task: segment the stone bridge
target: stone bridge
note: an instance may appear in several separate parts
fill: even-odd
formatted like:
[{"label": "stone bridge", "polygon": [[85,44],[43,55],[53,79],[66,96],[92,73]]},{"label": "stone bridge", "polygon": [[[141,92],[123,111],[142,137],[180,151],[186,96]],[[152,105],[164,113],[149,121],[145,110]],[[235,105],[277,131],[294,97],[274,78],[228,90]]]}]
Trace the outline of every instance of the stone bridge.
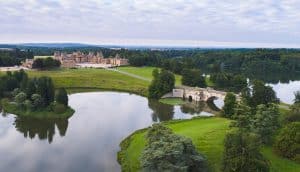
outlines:
[{"label": "stone bridge", "polygon": [[[173,89],[172,93],[166,94],[163,98],[171,97],[184,98],[189,100],[198,101],[206,101],[210,99],[211,98],[216,98],[224,100],[226,95],[226,92],[214,90],[214,89],[208,87],[208,88],[189,87],[185,86],[180,86]],[[237,94],[237,98],[239,97]]]}]

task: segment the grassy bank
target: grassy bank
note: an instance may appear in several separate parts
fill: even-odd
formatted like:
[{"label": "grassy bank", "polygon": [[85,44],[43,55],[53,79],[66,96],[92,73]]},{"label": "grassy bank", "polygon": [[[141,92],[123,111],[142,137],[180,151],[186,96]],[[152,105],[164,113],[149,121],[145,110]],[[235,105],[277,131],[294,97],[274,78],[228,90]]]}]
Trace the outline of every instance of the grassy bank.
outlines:
[{"label": "grassy bank", "polygon": [[[164,123],[173,130],[177,134],[185,136],[192,139],[193,143],[196,147],[198,151],[202,153],[208,160],[209,166],[211,169],[211,171],[220,171],[224,147],[223,146],[223,142],[226,134],[230,129],[229,127],[230,121],[223,118],[219,118],[214,117],[210,118],[198,118],[190,120],[172,121]],[[146,143],[144,138],[145,136],[146,130],[139,130],[124,140],[121,144],[121,150],[118,159],[121,164],[124,171],[139,171],[140,167],[139,158],[143,149],[144,149]],[[271,171],[277,172],[281,171],[290,172],[300,171],[300,165],[296,163],[280,157],[273,153],[271,147],[264,147],[262,150],[263,155],[270,161]]]},{"label": "grassy bank", "polygon": [[[213,171],[218,171],[220,168],[223,151],[223,141],[226,133],[229,129],[229,125],[230,121],[223,118],[195,118],[197,119],[190,120],[172,121],[164,123],[173,130],[177,134],[185,136],[191,138],[196,147],[198,151],[202,153],[206,156],[209,161],[209,165]],[[140,167],[139,164],[139,157],[145,145],[145,140],[144,138],[146,130],[142,130],[133,134],[126,139],[121,143],[121,150],[119,160],[122,165],[122,169],[126,171],[138,171]]]},{"label": "grassy bank", "polygon": [[42,110],[33,111],[29,111],[18,108],[16,104],[12,103],[10,103],[7,101],[2,100],[2,107],[4,112],[14,114],[20,116],[24,116],[38,118],[67,118],[71,117],[74,113],[75,112],[72,108],[68,107],[67,107],[65,112],[59,114],[52,111],[47,110],[46,108]]},{"label": "grassy bank", "polygon": [[147,96],[147,91],[149,82],[145,81],[125,75],[117,72],[101,69],[93,69],[89,68],[87,69],[64,69],[48,71],[27,71],[29,77],[33,77],[48,76],[52,78],[56,88],[64,87],[73,93],[76,92],[84,92],[84,90],[104,90],[123,91],[137,94]]}]

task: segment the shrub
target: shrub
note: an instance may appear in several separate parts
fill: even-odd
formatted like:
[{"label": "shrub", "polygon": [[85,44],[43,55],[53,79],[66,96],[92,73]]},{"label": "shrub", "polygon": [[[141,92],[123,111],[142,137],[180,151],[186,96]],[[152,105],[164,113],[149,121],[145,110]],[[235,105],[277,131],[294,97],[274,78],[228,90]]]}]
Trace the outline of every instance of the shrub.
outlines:
[{"label": "shrub", "polygon": [[43,107],[43,100],[41,96],[42,95],[36,94],[34,94],[31,96],[33,108],[36,109]]},{"label": "shrub", "polygon": [[23,106],[25,101],[27,97],[27,95],[23,92],[18,93],[15,97],[15,100],[18,106],[21,107]]},{"label": "shrub", "polygon": [[147,139],[147,143],[146,147],[142,153],[141,159],[142,171],[200,171],[204,172],[207,171],[206,162],[203,156],[198,153],[197,152],[191,140],[182,136],[176,135],[169,129],[159,124],[155,124],[152,128],[150,128],[148,132],[146,137]]},{"label": "shrub", "polygon": [[274,147],[277,153],[284,157],[294,160],[299,163],[300,163],[300,133],[299,135],[300,127],[300,122],[292,122],[294,123],[290,123],[282,129],[276,140]]},{"label": "shrub", "polygon": [[224,105],[222,113],[223,116],[227,118],[232,118],[232,117],[234,114],[235,113],[234,109],[236,105],[236,96],[232,93],[227,93],[224,101]]}]

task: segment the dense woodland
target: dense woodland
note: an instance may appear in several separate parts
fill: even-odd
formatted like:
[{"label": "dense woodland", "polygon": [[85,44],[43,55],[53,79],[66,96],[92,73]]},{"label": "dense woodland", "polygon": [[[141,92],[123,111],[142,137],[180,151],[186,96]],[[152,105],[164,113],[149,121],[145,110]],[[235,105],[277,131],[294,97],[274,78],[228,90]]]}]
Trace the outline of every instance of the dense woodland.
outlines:
[{"label": "dense woodland", "polygon": [[141,49],[113,49],[90,46],[82,47],[51,48],[43,47],[34,47],[29,46],[25,47],[19,47],[13,51],[0,50],[0,66],[9,66],[19,64],[22,59],[29,58],[33,58],[33,55],[45,56],[52,55],[56,51],[63,51],[69,53],[76,51],[81,51],[85,53],[92,51],[102,51],[105,57],[115,56],[117,53],[121,55],[121,57],[128,58],[131,65],[136,66],[154,66],[163,68],[177,74],[182,74],[183,69],[200,69],[202,73],[211,74],[222,72],[225,73],[239,74],[247,78],[253,78],[262,80],[266,82],[271,82],[275,83],[279,81],[283,82],[287,82],[290,80],[300,79],[300,50],[296,49],[177,49],[163,49],[159,50]]}]

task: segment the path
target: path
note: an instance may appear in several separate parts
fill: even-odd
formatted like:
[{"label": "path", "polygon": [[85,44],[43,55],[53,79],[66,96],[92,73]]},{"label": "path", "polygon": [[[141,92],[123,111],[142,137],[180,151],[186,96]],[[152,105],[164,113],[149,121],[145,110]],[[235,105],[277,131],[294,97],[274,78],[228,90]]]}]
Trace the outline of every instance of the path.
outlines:
[{"label": "path", "polygon": [[141,76],[130,73],[123,71],[117,70],[119,69],[111,68],[104,68],[107,70],[118,72],[122,74],[126,75],[139,79],[146,81],[151,82],[151,79],[145,78],[146,77],[141,77]]}]

